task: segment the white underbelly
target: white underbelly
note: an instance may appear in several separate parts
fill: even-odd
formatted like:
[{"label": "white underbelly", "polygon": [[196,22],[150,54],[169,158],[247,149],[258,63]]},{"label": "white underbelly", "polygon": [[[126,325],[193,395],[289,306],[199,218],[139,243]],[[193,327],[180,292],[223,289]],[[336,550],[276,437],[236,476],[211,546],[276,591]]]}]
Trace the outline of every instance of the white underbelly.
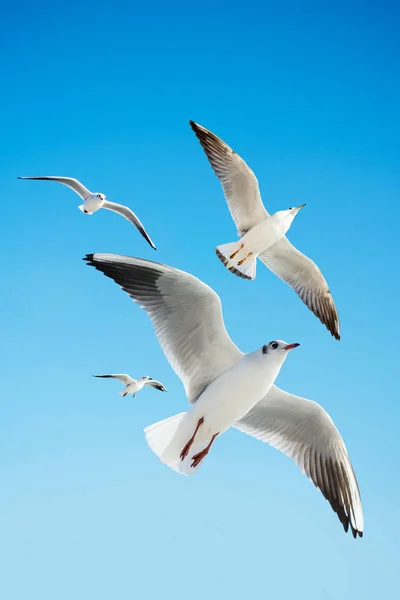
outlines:
[{"label": "white underbelly", "polygon": [[84,207],[88,212],[93,213],[100,209],[102,206],[104,201],[102,199],[96,198],[88,198],[84,203]]},{"label": "white underbelly", "polygon": [[260,254],[276,243],[284,234],[284,230],[279,225],[279,223],[269,217],[266,218],[266,219],[254,227],[241,238],[241,241],[244,245],[245,250],[258,256]]},{"label": "white underbelly", "polygon": [[141,389],[142,386],[140,385],[136,382],[129,384],[126,388],[127,393],[134,393]]},{"label": "white underbelly", "polygon": [[194,432],[201,418],[203,420],[196,435],[196,445],[208,441],[214,434],[222,434],[246,414],[258,402],[268,393],[276,377],[277,373],[265,370],[261,364],[248,364],[244,367],[239,365],[213,382],[203,393],[192,408],[184,416],[171,442],[175,448],[183,447]]}]

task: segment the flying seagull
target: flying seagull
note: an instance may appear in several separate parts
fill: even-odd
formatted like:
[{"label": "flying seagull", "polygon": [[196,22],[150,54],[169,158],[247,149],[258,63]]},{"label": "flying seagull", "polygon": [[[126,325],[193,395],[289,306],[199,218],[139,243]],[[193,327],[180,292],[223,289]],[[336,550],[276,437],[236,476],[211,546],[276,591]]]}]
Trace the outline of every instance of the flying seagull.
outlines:
[{"label": "flying seagull", "polygon": [[235,274],[246,279],[254,279],[256,272],[256,261],[257,257],[274,273],[297,292],[302,300],[314,313],[336,339],[340,340],[340,328],[338,314],[330,290],[320,270],[314,262],[294,247],[285,236],[294,218],[305,204],[269,215],[263,204],[256,176],[239,155],[234,152],[225,142],[210,131],[191,120],[190,125],[200,142],[215,173],[220,180],[230,212],[238,231],[239,241],[221,245],[216,248],[217,255],[226,267]]},{"label": "flying seagull", "polygon": [[45,180],[58,182],[67,186],[77,193],[85,202],[78,207],[83,213],[91,215],[98,210],[102,208],[118,213],[132,223],[146,240],[152,248],[157,249],[141,222],[131,209],[125,206],[106,200],[105,194],[90,191],[81,183],[76,179],[67,177],[53,176],[39,176],[37,177],[18,177],[18,179],[37,180]]},{"label": "flying seagull", "polygon": [[136,394],[140,390],[145,386],[150,386],[155,388],[161,391],[165,392],[167,391],[165,387],[159,381],[155,380],[148,376],[144,376],[136,380],[126,374],[109,374],[105,375],[94,375],[94,377],[101,378],[113,378],[119,380],[126,385],[125,390],[119,393],[123,397],[131,393],[134,398]]},{"label": "flying seagull", "polygon": [[232,426],[275,447],[293,459],[328,500],[346,530],[350,527],[354,537],[363,535],[363,516],[358,486],[345,445],[331,418],[321,406],[314,402],[280,390],[273,383],[289,351],[297,346],[277,340],[264,345],[254,352],[243,354],[232,341],[225,328],[219,296],[207,285],[188,273],[143,259],[111,254],[88,254],[84,260],[113,280],[137,303],[148,313],[162,348],[170,364],[182,381],[189,401],[193,405],[190,410],[150,426],[145,430],[146,438],[151,448],[161,460],[175,470],[184,474],[192,473],[208,453],[215,438]]}]

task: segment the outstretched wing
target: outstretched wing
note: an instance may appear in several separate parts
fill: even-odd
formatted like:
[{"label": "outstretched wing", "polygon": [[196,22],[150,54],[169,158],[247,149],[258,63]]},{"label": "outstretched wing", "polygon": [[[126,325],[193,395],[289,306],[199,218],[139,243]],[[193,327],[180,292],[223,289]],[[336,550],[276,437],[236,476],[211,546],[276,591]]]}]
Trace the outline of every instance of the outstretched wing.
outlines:
[{"label": "outstretched wing", "polygon": [[328,285],[317,265],[309,258],[294,247],[287,238],[283,237],[274,245],[259,255],[260,260],[274,273],[286,283],[293,288],[302,300],[327,328],[336,339],[340,341],[340,327],[338,314]]},{"label": "outstretched wing", "polygon": [[220,298],[211,288],[192,275],[168,266],[138,258],[109,254],[86,255],[86,262],[112,279],[146,311],[151,319],[161,346],[169,362],[182,381],[189,401],[194,402],[209,384],[218,376],[234,366],[242,355],[229,336],[224,325]]},{"label": "outstretched wing", "polygon": [[129,375],[125,374],[109,374],[105,375],[94,375],[94,377],[101,378],[112,378],[117,379],[124,383],[126,385],[127,385],[134,382],[134,378],[133,380]]},{"label": "outstretched wing", "polygon": [[37,177],[18,177],[18,179],[41,180],[46,180],[58,182],[65,185],[70,188],[74,191],[84,200],[92,193],[76,179],[67,177],[55,176],[39,176]]},{"label": "outstretched wing", "polygon": [[163,384],[160,382],[156,380],[147,380],[145,383],[146,386],[150,386],[155,388],[161,391],[165,392],[167,391]]},{"label": "outstretched wing", "polygon": [[131,209],[127,207],[113,202],[105,201],[103,204],[102,208],[118,213],[132,223],[146,240],[152,248],[156,249],[156,248],[150,237],[141,222]]},{"label": "outstretched wing", "polygon": [[220,180],[231,215],[236,225],[240,237],[267,217],[268,213],[263,204],[260,193],[257,179],[253,172],[238,154],[233,151],[225,142],[210,131],[191,120],[190,125],[200,142],[215,173]]},{"label": "outstretched wing", "polygon": [[239,430],[267,443],[289,456],[311,480],[322,493],[338,516],[346,532],[350,526],[354,537],[362,537],[364,527],[361,500],[357,482],[343,439],[327,412],[317,403],[288,393],[272,385],[270,392],[258,403],[234,426]]}]

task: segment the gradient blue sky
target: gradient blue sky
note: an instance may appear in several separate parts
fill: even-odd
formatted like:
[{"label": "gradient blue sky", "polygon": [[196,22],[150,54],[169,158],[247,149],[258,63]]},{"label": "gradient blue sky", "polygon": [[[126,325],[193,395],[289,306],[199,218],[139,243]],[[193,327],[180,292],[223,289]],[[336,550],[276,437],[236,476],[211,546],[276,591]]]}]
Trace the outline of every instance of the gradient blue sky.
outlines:
[{"label": "gradient blue sky", "polygon": [[[399,11],[394,2],[293,2],[200,3],[40,2],[17,2],[3,7],[0,40],[2,72],[0,157],[2,289],[0,300],[2,388],[0,407],[0,596],[6,600],[64,600],[154,598],[174,599],[255,598],[326,600],[393,598],[399,583],[399,405],[398,382],[399,332],[398,231],[400,179],[400,90]],[[222,436],[196,478],[182,478],[160,464],[144,442],[143,427],[186,408],[184,390],[160,350],[149,320],[113,283],[81,262],[86,253],[98,251],[140,256],[186,269],[207,282],[221,295],[228,330],[241,349],[248,352],[276,337],[302,343],[283,366],[279,386],[318,401],[331,413],[345,440],[359,480],[365,513],[365,538],[356,541],[346,534],[324,498],[284,455],[234,430]],[[236,237],[218,182],[188,125],[192,118],[226,139],[256,171],[267,208],[272,211],[308,202],[291,229],[289,239],[316,260],[329,281],[341,317],[342,341],[336,343],[290,289],[259,265],[256,282],[245,282],[226,272],[215,256],[213,247]],[[17,175],[60,174],[79,178],[90,188],[131,206],[143,221],[159,249],[156,254],[127,222],[105,210],[87,218],[77,209],[78,199],[70,190],[50,183],[17,181]],[[112,371],[157,377],[168,387],[168,395],[147,389],[134,400],[118,397],[119,383],[92,379],[91,373]]]}]

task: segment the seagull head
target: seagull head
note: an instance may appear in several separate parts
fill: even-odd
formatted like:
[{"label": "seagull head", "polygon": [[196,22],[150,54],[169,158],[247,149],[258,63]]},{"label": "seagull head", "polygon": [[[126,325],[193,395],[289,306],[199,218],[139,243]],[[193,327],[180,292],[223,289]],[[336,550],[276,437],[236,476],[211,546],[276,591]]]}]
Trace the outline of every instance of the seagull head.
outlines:
[{"label": "seagull head", "polygon": [[105,201],[106,199],[106,198],[105,194],[97,192],[91,195],[99,200]]},{"label": "seagull head", "polygon": [[287,210],[292,212],[296,215],[302,208],[306,206],[306,203],[305,203],[301,205],[296,207],[291,207]]},{"label": "seagull head", "polygon": [[292,207],[288,209],[276,212],[273,216],[280,224],[283,228],[285,232],[289,229],[294,219],[300,211],[307,204],[303,204],[297,207]]},{"label": "seagull head", "polygon": [[281,340],[274,340],[267,344],[262,347],[262,354],[267,356],[271,358],[275,357],[281,359],[279,360],[285,359],[289,351],[296,348],[301,344],[297,343],[293,343],[289,344]]}]

